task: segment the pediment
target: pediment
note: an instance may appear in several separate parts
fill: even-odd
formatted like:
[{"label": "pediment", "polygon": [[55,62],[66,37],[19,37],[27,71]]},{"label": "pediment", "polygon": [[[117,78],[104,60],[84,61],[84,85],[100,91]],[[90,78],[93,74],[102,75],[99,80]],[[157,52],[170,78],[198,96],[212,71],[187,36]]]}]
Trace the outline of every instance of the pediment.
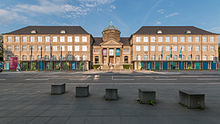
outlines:
[{"label": "pediment", "polygon": [[101,46],[121,46],[123,44],[120,42],[118,42],[114,40],[111,40],[101,43]]}]

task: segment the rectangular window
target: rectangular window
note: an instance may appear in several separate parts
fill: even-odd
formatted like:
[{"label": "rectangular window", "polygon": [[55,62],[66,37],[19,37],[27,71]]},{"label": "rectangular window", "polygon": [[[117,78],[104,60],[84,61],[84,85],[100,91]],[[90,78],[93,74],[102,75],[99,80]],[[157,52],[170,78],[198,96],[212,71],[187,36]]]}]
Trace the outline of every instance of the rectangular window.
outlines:
[{"label": "rectangular window", "polygon": [[50,37],[48,36],[46,36],[45,39],[46,42],[50,42]]},{"label": "rectangular window", "polygon": [[68,51],[72,51],[72,46],[68,46]]},{"label": "rectangular window", "polygon": [[43,46],[38,46],[38,51],[41,51],[41,47]]},{"label": "rectangular window", "polygon": [[196,46],[195,49],[197,51],[199,51],[200,47],[199,49],[199,46]]},{"label": "rectangular window", "polygon": [[170,46],[166,46],[166,51],[170,51]]},{"label": "rectangular window", "polygon": [[210,46],[210,51],[214,51],[214,46]]},{"label": "rectangular window", "polygon": [[141,51],[141,47],[140,46],[136,46],[136,51]]},{"label": "rectangular window", "polygon": [[188,51],[191,51],[192,46],[188,46]]},{"label": "rectangular window", "polygon": [[180,37],[180,42],[185,42],[185,37]]},{"label": "rectangular window", "polygon": [[203,42],[207,42],[207,37],[205,36],[203,36],[202,39]]},{"label": "rectangular window", "polygon": [[158,51],[162,51],[163,47],[162,46],[158,46]]},{"label": "rectangular window", "polygon": [[214,56],[210,56],[210,60],[214,60]]},{"label": "rectangular window", "polygon": [[148,46],[144,46],[144,51],[148,51]]},{"label": "rectangular window", "polygon": [[26,46],[22,46],[22,51],[27,51],[27,47]]},{"label": "rectangular window", "polygon": [[62,48],[62,51],[65,51],[65,46],[60,46],[60,52]]},{"label": "rectangular window", "polygon": [[8,51],[11,51],[12,49],[11,45],[10,47],[9,45],[7,48]]},{"label": "rectangular window", "polygon": [[46,51],[50,51],[50,46],[46,46]]},{"label": "rectangular window", "polygon": [[19,42],[20,41],[20,37],[18,36],[15,37],[15,42]]},{"label": "rectangular window", "polygon": [[7,39],[8,42],[12,42],[12,37],[10,36],[8,36]]},{"label": "rectangular window", "polygon": [[158,37],[158,42],[163,42],[163,37]]},{"label": "rectangular window", "polygon": [[38,37],[38,42],[42,42],[42,37]]},{"label": "rectangular window", "polygon": [[155,46],[151,46],[151,51],[155,51]]},{"label": "rectangular window", "polygon": [[202,47],[203,51],[207,51],[207,46],[204,46]]},{"label": "rectangular window", "polygon": [[79,36],[75,36],[75,42],[79,42]]},{"label": "rectangular window", "polygon": [[213,36],[211,37],[210,38],[210,42],[214,42],[215,38]]},{"label": "rectangular window", "polygon": [[68,42],[72,42],[72,37],[70,36],[68,36]]},{"label": "rectangular window", "polygon": [[148,42],[148,37],[144,37],[144,42]]},{"label": "rectangular window", "polygon": [[165,38],[166,42],[170,42],[170,37],[167,37]]},{"label": "rectangular window", "polygon": [[75,46],[75,51],[79,51],[79,46]]},{"label": "rectangular window", "polygon": [[177,51],[177,46],[173,46],[173,51]]},{"label": "rectangular window", "polygon": [[156,38],[155,37],[151,37],[151,42],[155,42],[156,40]]},{"label": "rectangular window", "polygon": [[192,37],[188,37],[188,42],[192,42]]},{"label": "rectangular window", "polygon": [[82,37],[82,42],[87,42],[87,37],[85,36]]},{"label": "rectangular window", "polygon": [[207,56],[203,56],[203,60],[207,60]]},{"label": "rectangular window", "polygon": [[19,46],[15,46],[15,51],[19,51]]},{"label": "rectangular window", "polygon": [[53,51],[57,51],[57,46],[53,46]]},{"label": "rectangular window", "polygon": [[57,37],[53,37],[53,42],[57,42]]},{"label": "rectangular window", "polygon": [[23,36],[22,39],[23,42],[27,42],[27,37],[25,36]]},{"label": "rectangular window", "polygon": [[35,41],[35,37],[33,36],[30,37],[30,42],[34,42]]},{"label": "rectangular window", "polygon": [[82,51],[87,51],[87,46],[82,46]]},{"label": "rectangular window", "polygon": [[60,42],[65,42],[65,37],[60,37]]},{"label": "rectangular window", "polygon": [[144,60],[148,60],[148,56],[146,55],[144,55]]},{"label": "rectangular window", "polygon": [[177,42],[178,37],[177,39],[177,37],[173,37],[173,42]]},{"label": "rectangular window", "polygon": [[201,39],[197,36],[196,38],[195,36],[195,42],[199,42],[200,40]]},{"label": "rectangular window", "polygon": [[140,42],[140,37],[136,37],[136,42]]},{"label": "rectangular window", "polygon": [[155,55],[152,55],[151,58],[151,60],[155,60]]}]

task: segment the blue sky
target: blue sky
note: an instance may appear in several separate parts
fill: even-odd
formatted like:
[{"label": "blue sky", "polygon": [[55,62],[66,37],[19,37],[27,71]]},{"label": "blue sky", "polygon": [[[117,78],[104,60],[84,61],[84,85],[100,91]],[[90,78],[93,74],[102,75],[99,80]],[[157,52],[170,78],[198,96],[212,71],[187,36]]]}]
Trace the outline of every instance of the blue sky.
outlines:
[{"label": "blue sky", "polygon": [[154,26],[159,25],[166,26],[164,25],[196,26],[203,29],[217,33],[220,33],[220,15],[219,17],[220,9],[220,0],[1,0],[0,7],[0,33],[4,33],[12,31],[25,26],[32,25],[79,25],[94,36],[101,36],[103,29],[109,25],[110,21],[112,21],[114,26],[118,27],[121,32],[121,36],[129,36],[134,33],[142,26]]}]

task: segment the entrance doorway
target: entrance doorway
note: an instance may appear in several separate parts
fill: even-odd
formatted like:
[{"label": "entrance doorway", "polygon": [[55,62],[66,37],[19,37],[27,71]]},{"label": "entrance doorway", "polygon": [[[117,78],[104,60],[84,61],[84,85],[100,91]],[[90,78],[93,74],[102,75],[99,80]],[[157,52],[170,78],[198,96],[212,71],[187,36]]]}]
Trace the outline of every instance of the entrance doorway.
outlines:
[{"label": "entrance doorway", "polygon": [[115,57],[111,56],[109,58],[109,63],[114,64],[114,58]]}]

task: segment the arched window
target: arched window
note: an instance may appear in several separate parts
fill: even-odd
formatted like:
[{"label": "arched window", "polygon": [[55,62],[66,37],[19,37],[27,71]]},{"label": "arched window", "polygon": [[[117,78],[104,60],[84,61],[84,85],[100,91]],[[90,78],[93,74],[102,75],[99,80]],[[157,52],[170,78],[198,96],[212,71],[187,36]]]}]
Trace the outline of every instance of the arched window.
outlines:
[{"label": "arched window", "polygon": [[188,57],[188,60],[191,60],[192,59],[190,54]]},{"label": "arched window", "polygon": [[200,60],[200,56],[198,55],[196,55],[196,60]]},{"label": "arched window", "polygon": [[9,61],[9,57],[11,57],[11,55],[7,55],[6,60],[7,61]]},{"label": "arched window", "polygon": [[207,60],[207,56],[205,56],[207,55],[203,56],[203,60]]},{"label": "arched window", "polygon": [[68,61],[72,61],[73,60],[73,56],[72,55],[68,55],[67,58]]},{"label": "arched window", "polygon": [[128,56],[124,56],[124,63],[128,63]]},{"label": "arched window", "polygon": [[80,59],[79,55],[76,55],[75,58],[76,61],[79,61]]},{"label": "arched window", "polygon": [[37,57],[38,60],[41,60],[41,56],[39,54]]},{"label": "arched window", "polygon": [[48,61],[49,60],[49,56],[47,55],[45,55],[45,60]]},{"label": "arched window", "polygon": [[87,60],[87,56],[85,55],[82,56],[83,61]]},{"label": "arched window", "polygon": [[152,55],[151,58],[151,60],[155,60],[156,56],[155,58],[155,55]]},{"label": "arched window", "polygon": [[30,56],[30,60],[34,60],[34,56],[32,56],[34,55]]},{"label": "arched window", "polygon": [[170,55],[167,55],[166,58],[166,60],[170,60]]},{"label": "arched window", "polygon": [[184,54],[182,57],[182,60],[185,60],[186,58]]},{"label": "arched window", "polygon": [[141,56],[139,55],[137,55],[136,58],[136,60],[141,60]]},{"label": "arched window", "polygon": [[53,61],[56,61],[57,59],[57,58],[54,54],[53,56]]},{"label": "arched window", "polygon": [[23,61],[27,60],[27,56],[25,55],[23,55],[22,58],[22,60],[25,60]]}]

